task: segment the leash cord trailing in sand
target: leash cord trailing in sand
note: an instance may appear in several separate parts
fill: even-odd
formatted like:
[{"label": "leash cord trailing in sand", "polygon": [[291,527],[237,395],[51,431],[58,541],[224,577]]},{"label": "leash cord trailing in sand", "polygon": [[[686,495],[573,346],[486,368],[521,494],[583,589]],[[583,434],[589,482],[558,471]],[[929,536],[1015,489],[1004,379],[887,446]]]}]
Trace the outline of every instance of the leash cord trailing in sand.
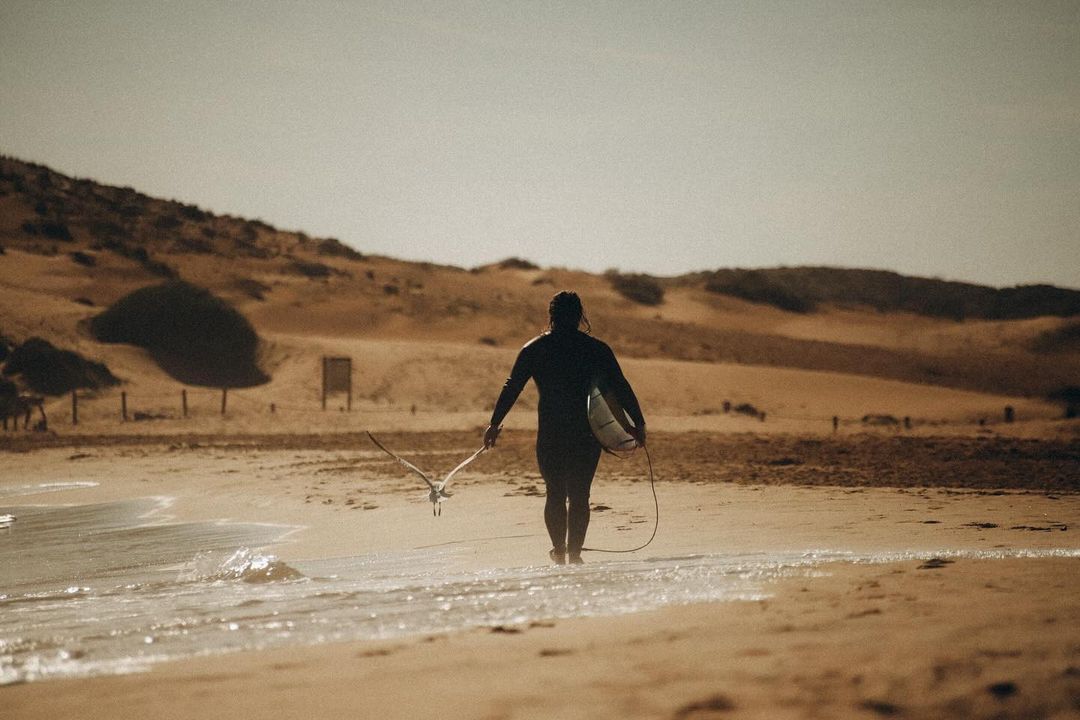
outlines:
[{"label": "leash cord trailing in sand", "polygon": [[654,528],[650,537],[645,543],[637,547],[630,549],[612,549],[583,547],[582,551],[613,553],[629,553],[641,550],[648,546],[654,539],[657,533],[659,521],[659,508],[655,485],[654,473],[650,455],[647,446],[640,446],[644,449],[648,464],[649,472],[650,485],[654,501],[655,517]]}]

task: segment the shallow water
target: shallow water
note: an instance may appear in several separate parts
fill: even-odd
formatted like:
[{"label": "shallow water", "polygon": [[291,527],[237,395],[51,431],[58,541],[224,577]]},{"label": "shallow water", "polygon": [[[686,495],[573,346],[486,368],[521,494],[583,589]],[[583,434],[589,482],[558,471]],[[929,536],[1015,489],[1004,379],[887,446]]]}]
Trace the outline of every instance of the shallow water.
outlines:
[{"label": "shallow water", "polygon": [[471,627],[516,624],[563,617],[620,614],[694,602],[765,598],[770,581],[794,574],[813,574],[817,565],[834,560],[885,562],[934,556],[1010,557],[1080,555],[1080,550],[852,554],[835,551],[733,555],[701,555],[601,560],[582,566],[501,568],[477,572],[451,570],[463,548],[446,547],[285,564],[251,548],[268,547],[293,529],[277,525],[169,522],[167,498],[149,499],[79,506],[0,507],[0,515],[13,512],[18,518],[9,530],[0,530],[0,684],[56,678],[134,672],[164,660],[245,649],[450,632]]},{"label": "shallow water", "polygon": [[69,482],[57,482],[0,486],[0,497],[10,497],[26,495],[96,487],[99,483],[91,481],[71,481]]}]

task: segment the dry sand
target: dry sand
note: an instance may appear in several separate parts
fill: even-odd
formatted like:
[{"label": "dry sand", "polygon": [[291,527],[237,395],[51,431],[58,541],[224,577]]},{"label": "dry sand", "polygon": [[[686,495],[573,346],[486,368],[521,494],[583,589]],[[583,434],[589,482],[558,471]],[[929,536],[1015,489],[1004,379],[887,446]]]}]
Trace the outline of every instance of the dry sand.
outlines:
[{"label": "dry sand", "polygon": [[[292,648],[173,662],[140,675],[33,683],[0,689],[6,718],[402,717],[491,718],[928,717],[1073,717],[1080,712],[1080,562],[1077,558],[980,560],[959,558],[940,567],[923,568],[920,560],[871,565],[836,565],[770,585],[770,600],[681,607],[630,616],[567,620],[394,641]],[[1073,441],[867,435],[832,438],[658,432],[651,443],[660,477],[661,531],[645,556],[810,549],[868,552],[1080,548],[1074,537],[1080,518],[1077,448]],[[542,485],[532,460],[530,433],[508,431],[495,452],[483,456],[460,477],[458,492],[435,521],[412,479],[356,435],[137,438],[67,437],[61,445],[4,455],[4,478],[44,481],[94,480],[99,487],[13,499],[21,503],[86,502],[152,495],[176,497],[170,512],[183,519],[255,520],[303,527],[271,550],[284,559],[329,557],[452,542],[468,548],[459,561],[472,569],[540,564],[548,547],[540,518]],[[627,461],[604,459],[596,483],[590,544],[624,547],[649,536],[651,501],[641,456]],[[390,433],[383,439],[433,468],[447,467],[476,443],[475,433]]]}]

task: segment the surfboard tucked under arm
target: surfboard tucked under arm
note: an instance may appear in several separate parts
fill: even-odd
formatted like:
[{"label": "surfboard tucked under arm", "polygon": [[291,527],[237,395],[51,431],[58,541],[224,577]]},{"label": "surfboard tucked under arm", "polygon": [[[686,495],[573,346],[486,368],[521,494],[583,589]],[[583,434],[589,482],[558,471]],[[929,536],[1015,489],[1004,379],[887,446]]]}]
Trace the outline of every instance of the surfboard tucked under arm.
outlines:
[{"label": "surfboard tucked under arm", "polygon": [[616,455],[628,454],[637,447],[637,442],[629,431],[634,426],[622,405],[611,391],[605,391],[599,382],[594,381],[590,389],[587,404],[588,420],[594,436],[604,449]]}]

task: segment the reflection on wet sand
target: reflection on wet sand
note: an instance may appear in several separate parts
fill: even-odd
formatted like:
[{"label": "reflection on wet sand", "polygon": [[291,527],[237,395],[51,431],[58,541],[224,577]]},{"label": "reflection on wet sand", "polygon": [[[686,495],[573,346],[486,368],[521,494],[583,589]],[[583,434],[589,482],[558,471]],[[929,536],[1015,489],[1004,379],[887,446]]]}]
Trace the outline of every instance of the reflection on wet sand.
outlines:
[{"label": "reflection on wet sand", "polygon": [[454,546],[285,563],[258,549],[270,545],[292,530],[286,526],[213,522],[173,523],[163,514],[170,502],[164,498],[143,498],[129,501],[76,506],[19,508],[19,528],[0,539],[0,684],[47,679],[133,672],[168,659],[267,647],[450,632],[478,626],[508,626],[553,618],[622,614],[697,602],[759,599],[769,594],[769,582],[786,576],[818,573],[820,564],[837,561],[882,562],[922,559],[938,563],[957,557],[1000,558],[1080,555],[1074,549],[850,553],[838,550],[669,556],[598,562],[570,569],[541,566],[464,571],[454,557],[468,550]]}]

